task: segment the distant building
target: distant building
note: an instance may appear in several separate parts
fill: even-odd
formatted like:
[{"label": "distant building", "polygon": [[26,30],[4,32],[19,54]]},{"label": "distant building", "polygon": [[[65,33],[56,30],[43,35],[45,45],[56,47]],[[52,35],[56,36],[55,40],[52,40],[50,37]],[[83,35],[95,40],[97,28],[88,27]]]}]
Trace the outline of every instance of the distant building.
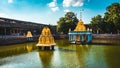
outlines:
[{"label": "distant building", "polygon": [[43,27],[45,26],[49,26],[51,29],[52,30],[53,29],[54,30],[57,28],[54,26],[43,24],[41,24],[30,22],[17,20],[5,18],[1,18],[0,16],[0,35],[26,35],[27,33],[27,31],[31,31],[33,35],[39,35],[40,34]]}]

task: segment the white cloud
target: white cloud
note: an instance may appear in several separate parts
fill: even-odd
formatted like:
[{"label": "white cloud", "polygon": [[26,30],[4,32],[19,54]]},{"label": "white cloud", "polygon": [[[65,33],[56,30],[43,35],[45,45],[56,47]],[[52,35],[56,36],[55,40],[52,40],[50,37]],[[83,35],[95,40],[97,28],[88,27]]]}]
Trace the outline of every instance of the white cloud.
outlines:
[{"label": "white cloud", "polygon": [[84,2],[83,0],[63,0],[63,5],[64,7],[68,7],[73,6],[74,7],[79,6],[83,6]]},{"label": "white cloud", "polygon": [[65,9],[64,12],[70,12],[70,10],[69,9]]},{"label": "white cloud", "polygon": [[47,5],[50,7],[55,7],[56,6],[56,2],[54,1],[50,3]]},{"label": "white cloud", "polygon": [[54,0],[48,4],[48,7],[50,7],[50,9],[54,12],[59,10],[59,7],[57,6],[57,2],[58,1]]},{"label": "white cloud", "polygon": [[13,0],[8,0],[8,3],[13,3]]},{"label": "white cloud", "polygon": [[54,7],[50,9],[53,11],[54,12],[59,10],[59,7]]}]

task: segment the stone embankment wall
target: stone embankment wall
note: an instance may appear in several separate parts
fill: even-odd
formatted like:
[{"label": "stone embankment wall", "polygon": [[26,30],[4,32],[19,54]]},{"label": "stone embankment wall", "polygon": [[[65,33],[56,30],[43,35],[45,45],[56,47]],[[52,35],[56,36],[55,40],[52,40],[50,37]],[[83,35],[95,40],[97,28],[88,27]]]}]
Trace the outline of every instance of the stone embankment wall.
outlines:
[{"label": "stone embankment wall", "polygon": [[[3,45],[16,44],[28,42],[38,42],[39,35],[35,35],[37,36],[33,36],[32,39],[33,40],[28,40],[26,36],[0,36],[0,45]],[[54,35],[55,40],[56,39],[57,39],[61,38],[57,35]]]},{"label": "stone embankment wall", "polygon": [[119,39],[120,41],[120,34],[93,34],[93,39]]},{"label": "stone embankment wall", "polygon": [[13,44],[23,43],[27,42],[36,41],[38,40],[38,36],[35,36],[31,39],[33,40],[28,41],[30,40],[27,40],[26,36],[0,36],[0,45],[4,45]]},{"label": "stone embankment wall", "polygon": [[[120,34],[94,34],[92,35],[93,37],[92,43],[101,44],[120,44]],[[32,42],[36,41],[37,42],[38,41],[38,37],[40,36],[33,36],[33,39],[30,41],[28,41],[26,37],[24,36],[0,36],[0,45],[2,45],[15,44],[28,42],[34,41]],[[60,35],[62,36],[58,35],[60,36],[57,35],[53,35],[55,39],[63,38],[63,39],[69,36],[66,35]]]},{"label": "stone embankment wall", "polygon": [[101,44],[115,44],[120,45],[120,34],[93,34],[93,38],[92,43]]}]

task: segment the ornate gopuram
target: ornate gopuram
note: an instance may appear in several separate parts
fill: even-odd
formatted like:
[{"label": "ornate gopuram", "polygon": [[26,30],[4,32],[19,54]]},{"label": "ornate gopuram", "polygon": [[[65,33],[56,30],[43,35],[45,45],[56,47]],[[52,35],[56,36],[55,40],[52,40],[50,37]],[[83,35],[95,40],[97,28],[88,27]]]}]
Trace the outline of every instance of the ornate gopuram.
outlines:
[{"label": "ornate gopuram", "polygon": [[51,33],[50,29],[48,27],[44,27],[40,36],[38,42],[36,46],[40,47],[39,48],[39,49],[44,50],[54,50],[54,45],[56,45],[55,41],[54,43],[54,38]]}]

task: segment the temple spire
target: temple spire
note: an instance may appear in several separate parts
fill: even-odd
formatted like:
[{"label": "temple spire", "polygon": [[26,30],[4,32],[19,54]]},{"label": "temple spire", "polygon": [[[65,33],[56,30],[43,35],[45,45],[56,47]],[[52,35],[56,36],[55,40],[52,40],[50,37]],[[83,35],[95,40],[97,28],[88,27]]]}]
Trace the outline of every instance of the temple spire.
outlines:
[{"label": "temple spire", "polygon": [[80,12],[80,20],[82,20],[82,13],[84,10],[85,9],[81,9]]}]

